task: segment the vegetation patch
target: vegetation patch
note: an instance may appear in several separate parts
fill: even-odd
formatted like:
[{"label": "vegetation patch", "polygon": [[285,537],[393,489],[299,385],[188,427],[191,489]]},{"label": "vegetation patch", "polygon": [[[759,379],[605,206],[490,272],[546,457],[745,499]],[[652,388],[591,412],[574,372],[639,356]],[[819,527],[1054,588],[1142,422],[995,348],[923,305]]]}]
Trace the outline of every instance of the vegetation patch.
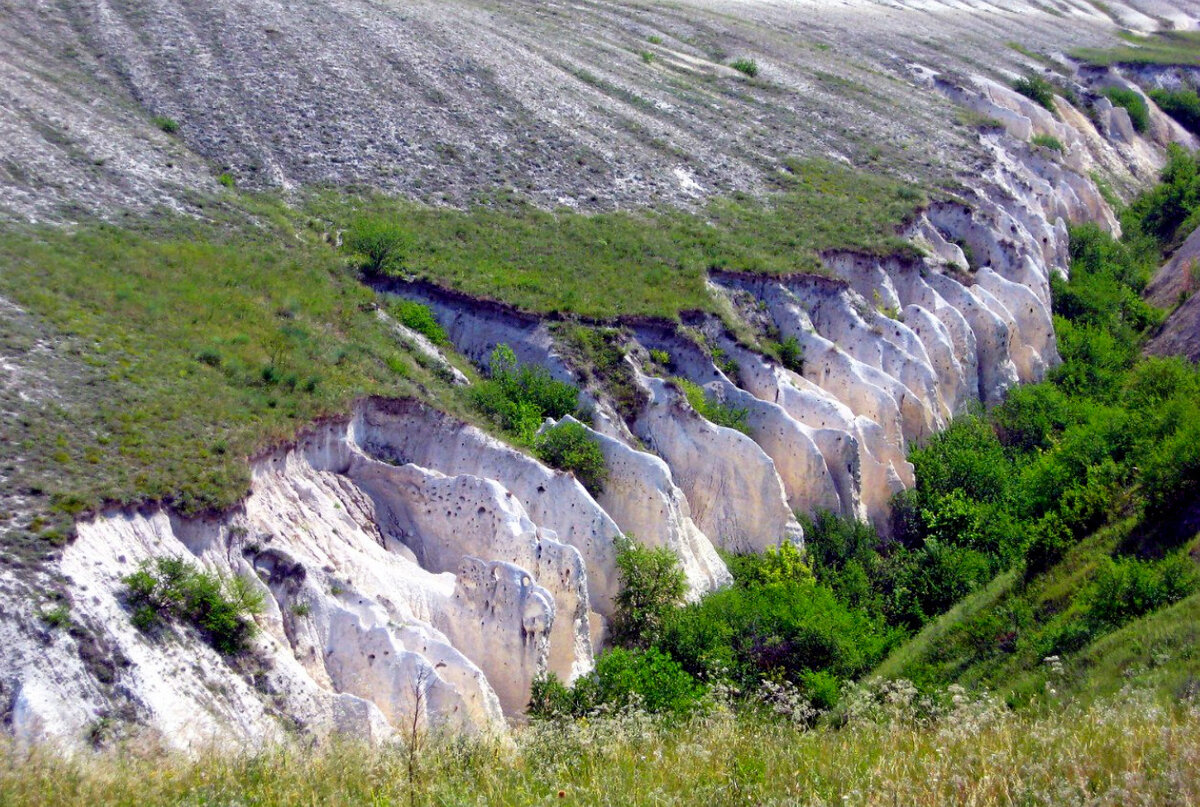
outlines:
[{"label": "vegetation patch", "polygon": [[137,571],[123,579],[126,599],[132,611],[132,621],[141,630],[148,631],[165,622],[176,621],[192,626],[219,652],[228,655],[235,655],[245,650],[257,629],[252,617],[263,609],[264,596],[249,580],[238,576],[223,578],[204,571],[177,557],[160,557],[142,562]]},{"label": "vegetation patch", "polygon": [[1102,92],[1114,105],[1125,109],[1135,130],[1140,133],[1144,133],[1149,125],[1149,110],[1144,98],[1136,91],[1125,88],[1109,87]]},{"label": "vegetation patch", "polygon": [[595,385],[614,403],[619,413],[630,422],[639,415],[646,403],[646,393],[637,384],[633,370],[626,358],[625,335],[620,329],[569,324],[556,326],[555,332],[571,363],[586,384]]},{"label": "vegetation patch", "polygon": [[847,249],[875,254],[909,253],[913,247],[898,236],[898,229],[928,200],[924,192],[914,186],[820,161],[790,161],[776,177],[777,191],[762,201],[743,195],[711,201],[701,215],[678,211],[650,211],[583,214],[566,211],[546,212],[514,198],[496,199],[465,212],[376,197],[357,200],[331,195],[311,199],[306,207],[311,215],[353,232],[384,232],[386,243],[403,245],[399,253],[351,247],[368,268],[378,266],[382,272],[422,277],[434,283],[536,312],[564,312],[604,319],[624,315],[647,315],[676,320],[682,310],[717,310],[704,284],[708,270],[724,270],[774,274],[825,271],[819,257],[824,250]]},{"label": "vegetation patch", "polygon": [[1066,150],[1062,142],[1052,135],[1044,134],[1041,134],[1032,136],[1030,143],[1036,147],[1052,150],[1064,154]]},{"label": "vegetation patch", "polygon": [[536,433],[546,418],[559,419],[566,415],[578,415],[578,388],[555,379],[541,365],[521,365],[510,346],[501,344],[495,349],[490,358],[490,377],[471,386],[468,394],[476,409],[497,426],[525,445],[533,445]]},{"label": "vegetation patch", "polygon": [[1194,90],[1184,89],[1173,91],[1157,88],[1149,91],[1150,98],[1166,113],[1172,117],[1186,129],[1196,135],[1200,135],[1200,98]]},{"label": "vegetation patch", "polygon": [[748,410],[727,405],[707,394],[704,388],[684,378],[674,377],[671,381],[682,390],[690,406],[704,418],[717,425],[735,429],[745,434],[749,434]]},{"label": "vegetation patch", "polygon": [[1093,65],[1106,66],[1120,64],[1135,65],[1200,66],[1200,32],[1190,31],[1161,31],[1145,37],[1127,33],[1122,34],[1127,44],[1109,49],[1085,48],[1075,50],[1071,55],[1075,58]]},{"label": "vegetation patch", "polygon": [[1053,100],[1055,88],[1048,80],[1036,75],[1029,75],[1015,80],[1012,84],[1013,89],[1050,111],[1055,112]]},{"label": "vegetation patch", "polygon": [[0,235],[0,296],[27,312],[41,332],[26,334],[5,314],[3,338],[8,355],[38,360],[41,343],[52,345],[53,371],[46,376],[53,394],[34,403],[16,398],[0,446],[0,460],[11,469],[10,491],[28,497],[41,512],[28,526],[50,546],[63,540],[72,519],[109,503],[167,502],[186,515],[227,508],[244,496],[250,483],[247,457],[292,438],[303,425],[324,416],[345,413],[360,395],[415,395],[417,379],[436,387],[375,314],[376,299],[314,231],[293,225],[284,207],[265,202],[254,208],[258,227],[244,227],[245,210],[226,214],[214,207],[212,223],[180,218],[134,221],[122,227],[89,223],[73,229],[9,226]]},{"label": "vegetation patch", "polygon": [[591,436],[586,428],[578,423],[567,421],[543,431],[534,438],[533,448],[539,459],[551,467],[571,472],[594,496],[602,493],[608,477],[608,470],[603,453],[597,441]]}]

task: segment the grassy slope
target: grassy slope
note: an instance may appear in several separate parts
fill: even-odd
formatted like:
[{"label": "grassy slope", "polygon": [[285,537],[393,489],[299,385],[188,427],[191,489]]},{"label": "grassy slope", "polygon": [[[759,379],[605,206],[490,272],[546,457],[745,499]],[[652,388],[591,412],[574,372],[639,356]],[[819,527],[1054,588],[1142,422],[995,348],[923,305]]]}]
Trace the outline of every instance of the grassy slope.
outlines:
[{"label": "grassy slope", "polygon": [[[20,412],[0,449],[0,461],[15,467],[14,488],[52,497],[55,512],[68,516],[105,501],[169,500],[188,512],[229,505],[245,492],[249,478],[245,457],[294,433],[298,425],[346,409],[351,399],[368,393],[413,394],[421,372],[371,310],[374,299],[315,234],[296,231],[283,219],[262,227],[207,224],[174,218],[141,224],[140,230],[86,224],[69,233],[58,229],[11,229],[0,235],[0,294],[36,317],[52,336],[55,353],[88,370],[86,382],[57,384],[47,406],[13,403]],[[61,537],[62,524],[35,522],[29,531],[53,542]]]},{"label": "grassy slope", "polygon": [[465,213],[377,199],[357,205],[343,197],[313,200],[308,210],[343,226],[359,215],[383,217],[399,224],[409,244],[401,272],[418,275],[477,296],[498,299],[531,311],[559,311],[600,318],[640,314],[675,319],[682,309],[714,310],[705,286],[706,270],[715,269],[771,273],[824,272],[818,255],[825,250],[848,249],[887,255],[912,249],[897,236],[897,228],[927,200],[924,192],[910,185],[818,161],[793,161],[776,177],[779,192],[763,203],[745,197],[712,201],[701,214],[644,211],[583,215],[562,211],[550,213],[509,201]]},{"label": "grassy slope", "polygon": [[1185,31],[1164,31],[1149,37],[1143,37],[1130,34],[1123,35],[1129,44],[1108,49],[1083,48],[1071,53],[1073,57],[1094,65],[1105,66],[1120,64],[1173,66],[1177,65],[1192,66],[1200,65],[1200,33]]}]

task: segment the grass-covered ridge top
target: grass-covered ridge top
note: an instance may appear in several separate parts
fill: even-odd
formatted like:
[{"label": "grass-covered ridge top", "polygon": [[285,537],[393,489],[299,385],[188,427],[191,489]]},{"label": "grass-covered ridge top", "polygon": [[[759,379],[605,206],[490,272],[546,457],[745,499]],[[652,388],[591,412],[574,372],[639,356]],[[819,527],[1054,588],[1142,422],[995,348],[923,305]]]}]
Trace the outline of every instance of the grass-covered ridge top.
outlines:
[{"label": "grass-covered ridge top", "polygon": [[1073,57],[1090,64],[1101,66],[1121,65],[1200,66],[1200,32],[1190,31],[1161,31],[1145,38],[1125,31],[1120,34],[1127,44],[1108,49],[1092,48],[1082,48],[1070,53]]},{"label": "grass-covered ridge top", "polygon": [[820,255],[826,251],[848,250],[881,255],[913,252],[898,232],[927,202],[927,194],[916,186],[823,161],[798,159],[776,174],[777,192],[764,200],[743,196],[712,200],[701,212],[647,211],[588,214],[541,210],[515,199],[463,212],[374,197],[356,203],[343,197],[312,200],[309,211],[348,229],[353,243],[356,230],[376,231],[385,222],[401,247],[382,262],[367,254],[362,263],[385,273],[416,277],[481,298],[502,301],[525,311],[569,313],[599,319],[649,315],[674,320],[684,310],[715,310],[705,286],[706,272],[717,270],[769,274],[824,273]]}]

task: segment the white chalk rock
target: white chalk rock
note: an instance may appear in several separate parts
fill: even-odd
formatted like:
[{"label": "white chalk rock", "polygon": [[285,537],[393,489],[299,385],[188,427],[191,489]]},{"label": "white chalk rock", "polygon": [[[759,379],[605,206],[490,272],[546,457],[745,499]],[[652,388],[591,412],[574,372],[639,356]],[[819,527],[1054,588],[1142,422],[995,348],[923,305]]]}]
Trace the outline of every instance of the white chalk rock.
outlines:
[{"label": "white chalk rock", "polygon": [[711,423],[692,410],[683,395],[660,379],[643,379],[650,391],[650,402],[634,429],[668,464],[676,481],[687,497],[695,524],[724,550],[738,552],[756,552],[784,541],[802,543],[803,532],[788,506],[782,484],[771,460],[753,440],[736,430]]}]

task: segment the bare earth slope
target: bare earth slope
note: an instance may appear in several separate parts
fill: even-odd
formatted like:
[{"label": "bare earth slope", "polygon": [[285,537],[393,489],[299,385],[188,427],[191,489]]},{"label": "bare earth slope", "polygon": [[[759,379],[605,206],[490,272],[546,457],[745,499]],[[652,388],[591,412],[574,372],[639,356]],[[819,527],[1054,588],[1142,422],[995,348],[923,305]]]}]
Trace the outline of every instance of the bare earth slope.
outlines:
[{"label": "bare earth slope", "polygon": [[[243,187],[283,187],[319,183],[364,183],[430,200],[465,204],[473,195],[511,186],[547,205],[603,206],[690,201],[703,192],[756,188],[781,157],[804,155],[877,160],[918,179],[940,178],[975,167],[982,154],[943,98],[913,86],[916,67],[1000,77],[1022,72],[1029,61],[1005,43],[1050,53],[1113,43],[1114,19],[1137,30],[1192,26],[1200,7],[1196,2],[1059,3],[797,2],[540,2],[304,0],[287,4],[223,0],[201,4],[168,0],[7,0],[0,12],[0,208],[19,218],[69,217],[80,211],[113,215],[117,209],[195,205],[191,190],[216,190],[215,177],[226,171]],[[736,58],[753,58],[762,71],[753,81],[727,66]],[[155,115],[179,123],[175,137],[158,130]]]}]

